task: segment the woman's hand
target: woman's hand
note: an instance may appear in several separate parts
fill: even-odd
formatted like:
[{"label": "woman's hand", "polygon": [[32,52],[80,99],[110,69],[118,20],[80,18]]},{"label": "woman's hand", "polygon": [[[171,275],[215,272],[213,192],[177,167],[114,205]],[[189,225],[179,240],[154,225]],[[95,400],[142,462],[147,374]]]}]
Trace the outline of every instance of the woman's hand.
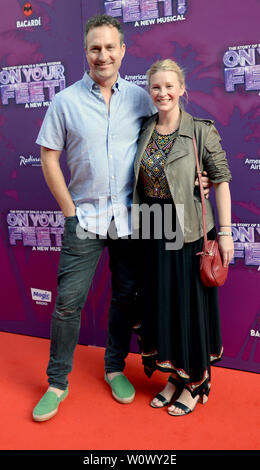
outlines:
[{"label": "woman's hand", "polygon": [[218,239],[219,244],[219,248],[223,263],[223,267],[227,267],[231,261],[234,255],[234,245],[233,241],[232,236],[228,235],[220,235]]}]

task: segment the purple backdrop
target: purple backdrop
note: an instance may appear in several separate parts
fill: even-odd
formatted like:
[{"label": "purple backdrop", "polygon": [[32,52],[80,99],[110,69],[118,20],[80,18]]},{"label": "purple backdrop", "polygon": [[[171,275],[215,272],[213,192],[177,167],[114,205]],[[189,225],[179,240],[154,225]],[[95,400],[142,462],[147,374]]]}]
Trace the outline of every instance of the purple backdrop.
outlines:
[{"label": "purple backdrop", "polygon": [[[119,18],[124,27],[127,52],[120,71],[121,77],[146,87],[145,72],[154,60],[170,57],[180,63],[186,72],[189,100],[186,111],[198,116],[213,119],[222,137],[223,146],[226,150],[233,177],[231,188],[233,204],[232,213],[235,254],[226,285],[220,289],[221,314],[224,348],[224,358],[220,365],[233,368],[259,372],[260,352],[260,301],[259,288],[260,264],[259,181],[260,159],[259,139],[260,129],[259,107],[260,83],[260,49],[259,24],[260,4],[258,0],[209,2],[205,0],[139,0],[118,1],[88,0],[74,0],[73,4],[62,0],[36,0],[32,2],[9,0],[10,8],[3,11],[0,20],[0,118],[1,216],[0,222],[1,294],[0,330],[49,338],[50,319],[55,297],[58,260],[64,221],[58,206],[48,190],[41,172],[38,147],[35,140],[46,110],[54,94],[81,78],[87,65],[84,54],[83,33],[85,20],[92,15],[105,12]],[[103,253],[83,312],[80,343],[104,346],[106,338],[107,316],[110,299],[110,277],[107,252]],[[68,181],[69,175],[64,154],[61,164]],[[131,350],[137,350],[134,338]]]}]

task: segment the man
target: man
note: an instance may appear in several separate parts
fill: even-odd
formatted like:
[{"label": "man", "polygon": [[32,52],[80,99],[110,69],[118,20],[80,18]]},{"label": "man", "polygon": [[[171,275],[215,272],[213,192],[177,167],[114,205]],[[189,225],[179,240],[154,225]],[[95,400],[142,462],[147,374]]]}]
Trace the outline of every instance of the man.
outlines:
[{"label": "man", "polygon": [[[85,49],[89,70],[82,79],[56,95],[47,112],[37,140],[41,147],[41,157],[43,173],[50,190],[57,201],[65,217],[65,226],[59,265],[57,297],[51,323],[51,334],[50,357],[47,371],[49,388],[32,412],[35,421],[46,421],[57,413],[59,405],[68,395],[68,374],[72,371],[73,356],[78,340],[80,325],[80,314],[86,300],[99,258],[105,245],[108,245],[112,284],[112,299],[109,314],[107,346],[105,356],[105,380],[111,386],[113,397],[121,403],[131,403],[135,397],[135,390],[123,373],[126,357],[128,353],[134,320],[138,255],[136,245],[137,240],[131,240],[130,212],[133,186],[133,166],[138,136],[144,117],[153,114],[155,110],[148,94],[141,88],[122,79],[118,72],[125,53],[125,47],[121,25],[115,18],[104,15],[99,15],[87,20],[85,34]],[[59,163],[62,149],[66,150],[68,164],[71,174],[71,180],[67,188]]]}]

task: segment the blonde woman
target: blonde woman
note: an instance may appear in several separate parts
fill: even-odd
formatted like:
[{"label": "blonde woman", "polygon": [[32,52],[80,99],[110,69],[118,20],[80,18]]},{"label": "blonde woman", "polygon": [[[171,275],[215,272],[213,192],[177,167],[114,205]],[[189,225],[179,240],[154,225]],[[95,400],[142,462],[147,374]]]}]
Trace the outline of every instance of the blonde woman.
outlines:
[{"label": "blonde woman", "polygon": [[[200,161],[214,185],[219,224],[219,239],[220,249],[224,264],[228,265],[233,256],[233,244],[231,230],[231,202],[229,184],[231,177],[225,154],[220,143],[220,136],[211,120],[194,118],[181,107],[180,101],[186,92],[184,74],[179,65],[171,60],[162,60],[153,64],[147,73],[150,95],[159,112],[145,122],[141,131],[135,163],[135,176],[134,203],[143,204],[154,217],[150,222],[156,218],[155,213],[160,209],[161,218],[151,225],[150,239],[142,239],[141,282],[140,296],[142,317],[140,336],[143,362],[146,374],[150,377],[155,369],[169,374],[166,386],[151,402],[151,407],[158,408],[168,406],[168,413],[174,416],[183,416],[194,410],[198,401],[205,403],[208,399],[211,383],[210,367],[213,362],[220,360],[223,352],[221,337],[217,287],[207,288],[202,285],[199,273],[199,256],[195,255],[201,251],[203,240],[200,197],[198,188],[194,190],[194,182],[196,178],[196,163],[193,145],[193,134],[196,139]],[[176,210],[177,204],[184,208],[183,246],[174,245],[173,249],[167,248],[167,234],[176,230]],[[207,230],[209,240],[216,237],[215,221],[211,204],[207,199]],[[140,230],[147,232],[147,226],[142,225]]]}]

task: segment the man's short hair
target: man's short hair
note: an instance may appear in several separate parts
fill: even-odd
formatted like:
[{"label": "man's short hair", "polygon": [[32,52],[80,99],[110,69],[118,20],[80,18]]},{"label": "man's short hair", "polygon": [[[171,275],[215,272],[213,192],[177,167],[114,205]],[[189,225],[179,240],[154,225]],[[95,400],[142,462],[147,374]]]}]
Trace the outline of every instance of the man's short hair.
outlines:
[{"label": "man's short hair", "polygon": [[104,14],[100,15],[97,15],[92,17],[87,20],[85,27],[85,35],[84,33],[85,47],[86,45],[86,40],[88,32],[92,29],[97,27],[106,26],[110,26],[115,27],[118,31],[120,37],[120,41],[121,47],[124,42],[124,33],[120,23],[117,19],[111,16]]}]

